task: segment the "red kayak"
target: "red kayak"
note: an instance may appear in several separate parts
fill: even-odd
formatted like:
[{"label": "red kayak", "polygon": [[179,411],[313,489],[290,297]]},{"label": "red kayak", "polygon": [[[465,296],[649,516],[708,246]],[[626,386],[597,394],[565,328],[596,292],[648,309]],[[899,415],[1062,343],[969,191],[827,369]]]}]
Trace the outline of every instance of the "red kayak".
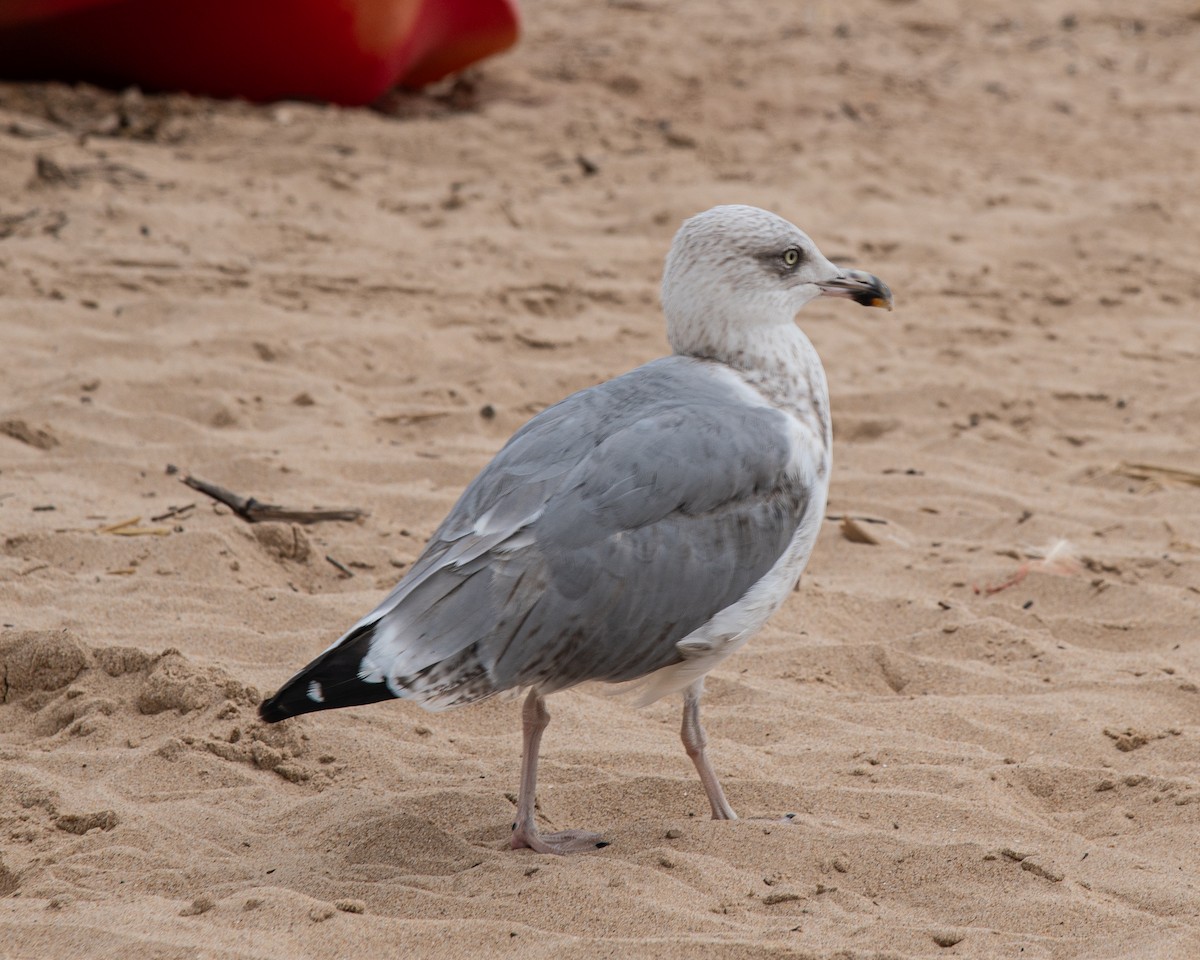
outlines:
[{"label": "red kayak", "polygon": [[84,80],[118,86],[135,84],[146,89],[179,90],[204,95],[265,101],[284,98],[317,99],[349,105],[367,104],[394,85],[419,86],[439,79],[516,43],[519,26],[516,0],[0,0],[0,79]]}]

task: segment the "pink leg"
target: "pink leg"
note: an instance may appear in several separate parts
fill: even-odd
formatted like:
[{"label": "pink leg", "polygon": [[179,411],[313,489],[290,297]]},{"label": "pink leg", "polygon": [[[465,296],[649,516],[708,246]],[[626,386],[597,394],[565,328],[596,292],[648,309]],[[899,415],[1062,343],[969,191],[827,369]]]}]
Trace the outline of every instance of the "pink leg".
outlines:
[{"label": "pink leg", "polygon": [[710,803],[713,820],[734,820],[738,817],[727,801],[715,772],[706,756],[707,736],[700,722],[699,710],[700,700],[703,690],[703,677],[691,685],[684,694],[684,706],[681,730],[681,737],[685,750],[694,763]]},{"label": "pink leg", "polygon": [[532,688],[523,706],[523,749],[517,815],[511,839],[511,847],[515,849],[528,848],[540,853],[563,854],[606,847],[608,843],[600,840],[601,834],[572,830],[543,835],[538,833],[534,820],[536,793],[537,768],[541,739],[550,719],[544,699]]}]

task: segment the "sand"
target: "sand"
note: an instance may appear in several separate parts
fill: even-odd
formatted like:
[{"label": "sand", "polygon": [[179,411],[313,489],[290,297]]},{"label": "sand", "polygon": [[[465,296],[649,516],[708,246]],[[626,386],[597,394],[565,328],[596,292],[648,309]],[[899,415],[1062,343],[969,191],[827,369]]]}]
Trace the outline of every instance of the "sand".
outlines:
[{"label": "sand", "polygon": [[[1164,0],[1128,12],[1109,4],[849,0],[840,4],[550,0],[527,4],[524,41],[458,84],[357,111],[294,102],[264,106],[37,85],[0,84],[0,955],[6,958],[663,957],[1181,958],[1199,956],[1200,492],[1181,471],[1200,471],[1198,7]],[[438,715],[401,702],[313,715],[268,729],[255,721],[254,704],[381,599],[476,471],[532,412],[667,350],[656,298],[662,258],[680,220],[720,201],[757,203],[800,223],[832,259],[880,274],[897,294],[894,314],[820,301],[801,316],[829,371],[837,441],[829,516],[801,588],[758,638],[709,678],[709,749],[742,822],[714,824],[677,734],[677,701],[638,710],[588,689],[556,696],[542,758],[542,825],[604,829],[613,845],[573,859],[505,851],[519,764],[519,704],[504,700]],[[251,525],[179,482],[189,472],[265,502],[365,509],[359,523]],[[1078,567],[1047,571],[1037,559],[1058,538],[1075,545]]]}]

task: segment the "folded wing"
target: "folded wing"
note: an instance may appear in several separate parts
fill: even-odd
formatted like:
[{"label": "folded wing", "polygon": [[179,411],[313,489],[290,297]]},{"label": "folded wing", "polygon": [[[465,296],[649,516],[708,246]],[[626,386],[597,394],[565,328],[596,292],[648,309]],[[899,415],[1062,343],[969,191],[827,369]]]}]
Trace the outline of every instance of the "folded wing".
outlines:
[{"label": "folded wing", "polygon": [[469,486],[408,574],[385,601],[263,706],[267,719],[392,696],[416,699],[434,709],[482,699],[508,689],[536,685],[544,694],[588,680],[616,682],[637,678],[683,659],[675,644],[745,594],[783,554],[810,503],[802,478],[787,469],[797,459],[786,416],[734,387],[729,370],[691,358],[669,357],[568,398],[528,422]]}]

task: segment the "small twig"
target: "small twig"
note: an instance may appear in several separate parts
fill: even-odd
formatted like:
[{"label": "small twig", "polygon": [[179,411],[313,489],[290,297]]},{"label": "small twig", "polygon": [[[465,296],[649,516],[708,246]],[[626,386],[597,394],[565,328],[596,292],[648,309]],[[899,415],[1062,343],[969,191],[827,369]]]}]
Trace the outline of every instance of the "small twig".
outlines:
[{"label": "small twig", "polygon": [[166,512],[150,518],[152,522],[159,522],[171,518],[179,518],[185,513],[193,509],[197,505],[193,502],[180,506],[172,506]]},{"label": "small twig", "polygon": [[521,229],[521,224],[516,217],[508,200],[500,202],[499,207],[506,219],[513,228],[517,229]]},{"label": "small twig", "polygon": [[160,527],[140,527],[136,526],[142,518],[138,516],[100,528],[96,532],[102,534],[108,534],[118,536],[165,536],[171,533],[170,528]]},{"label": "small twig", "polygon": [[848,519],[852,521],[865,522],[865,523],[886,525],[889,522],[885,519],[858,515],[839,515],[827,514],[826,520],[831,521],[842,521]]},{"label": "small twig", "polygon": [[99,528],[97,532],[103,534],[108,534],[115,533],[125,528],[130,527],[140,522],[141,518],[139,515],[131,518]]},{"label": "small twig", "polygon": [[190,475],[182,477],[183,483],[229,507],[239,516],[248,522],[276,521],[295,522],[307,524],[325,521],[354,521],[366,515],[364,511],[356,508],[321,510],[300,510],[261,502],[252,497],[244,498],[224,488]]},{"label": "small twig", "polygon": [[1169,480],[1195,486],[1200,486],[1200,473],[1190,470],[1144,463],[1121,462],[1115,470],[1116,473],[1142,480]]},{"label": "small twig", "polygon": [[354,577],[354,573],[346,566],[331,556],[329,555],[324,555],[326,560],[343,574],[346,578],[350,578]]},{"label": "small twig", "polygon": [[434,411],[418,411],[379,416],[377,420],[384,423],[403,425],[414,425],[450,416],[450,411],[436,410]]}]

